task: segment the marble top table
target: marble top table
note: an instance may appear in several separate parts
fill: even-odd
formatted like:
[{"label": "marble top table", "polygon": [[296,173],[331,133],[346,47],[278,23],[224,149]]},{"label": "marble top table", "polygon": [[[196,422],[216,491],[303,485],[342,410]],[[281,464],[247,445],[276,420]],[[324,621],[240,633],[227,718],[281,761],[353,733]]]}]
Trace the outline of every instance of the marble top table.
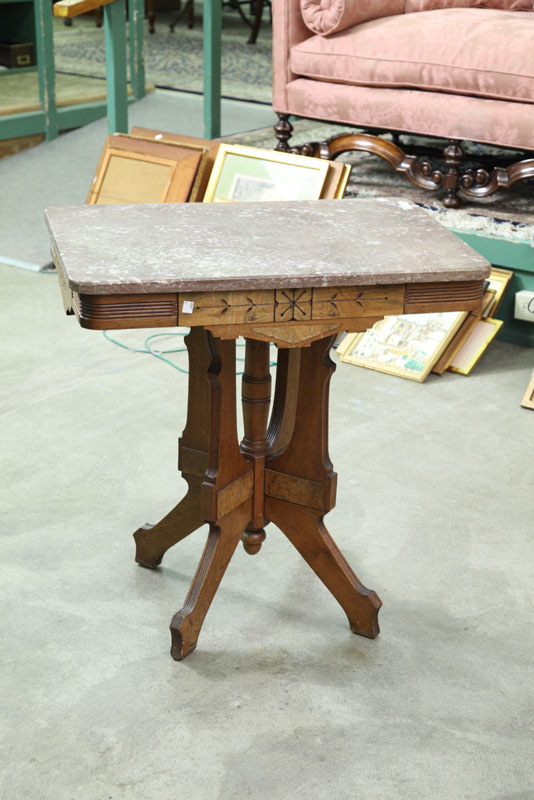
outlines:
[{"label": "marble top table", "polygon": [[[328,385],[335,367],[328,354],[339,331],[363,331],[388,314],[479,309],[490,266],[482,257],[416,207],[403,201],[372,200],[275,203],[56,207],[46,212],[66,312],[76,314],[81,326],[97,329],[188,325],[192,329],[186,340],[189,354],[189,392],[187,421],[179,445],[179,466],[189,488],[185,498],[156,525],[144,525],[135,532],[137,562],[145,567],[156,568],[169,548],[208,521],[209,537],[184,606],[171,620],[171,654],[179,661],[194,650],[206,613],[239,540],[251,555],[260,550],[269,521],[279,527],[339,602],[353,632],[373,638],[378,634],[379,597],[360,583],[327,531],[322,518],[335,505],[336,475],[328,455]],[[235,338],[246,337],[245,368],[242,383],[244,437],[238,441],[236,411]],[[279,345],[274,398],[271,407],[270,341]]]},{"label": "marble top table", "polygon": [[[52,253],[60,278],[66,306],[72,308],[83,327],[108,329],[178,325],[203,325],[219,335],[269,339],[284,347],[311,341],[306,326],[313,322],[313,337],[330,332],[365,330],[384,315],[443,310],[472,310],[480,304],[484,279],[488,274],[488,262],[416,206],[403,201],[351,200],[325,200],[305,202],[229,204],[189,204],[67,207],[48,209],[46,216],[51,235]],[[376,293],[377,285],[386,291]]]}]

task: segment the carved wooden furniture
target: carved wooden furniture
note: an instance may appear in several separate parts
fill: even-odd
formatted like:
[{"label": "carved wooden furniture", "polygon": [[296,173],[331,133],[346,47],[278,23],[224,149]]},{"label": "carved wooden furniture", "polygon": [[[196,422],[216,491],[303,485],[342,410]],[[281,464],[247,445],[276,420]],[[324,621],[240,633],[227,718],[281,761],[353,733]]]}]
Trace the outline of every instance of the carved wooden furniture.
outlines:
[{"label": "carved wooden furniture", "polygon": [[[386,314],[479,308],[489,264],[418,208],[390,202],[318,200],[312,202],[186,205],[89,206],[48,209],[47,220],[66,311],[75,314],[83,327],[95,329],[191,325],[187,341],[190,367],[187,421],[179,446],[179,466],[188,485],[186,497],[155,526],[145,525],[135,532],[138,564],[151,568],[158,567],[167,549],[207,522],[209,526],[208,540],[184,607],[171,619],[172,656],[179,661],[194,650],[204,618],[239,540],[252,555],[260,550],[269,521],[281,529],[342,606],[353,632],[375,638],[380,598],[360,583],[325,528],[323,517],[335,505],[336,475],[328,454],[328,386],[335,367],[328,354],[338,332],[365,330]],[[239,444],[236,424],[235,337],[246,336],[246,354],[242,388],[244,436]],[[279,346],[276,385],[269,421],[271,387],[269,342]]]},{"label": "carved wooden furniture", "polygon": [[[280,120],[275,127],[279,150],[290,151],[292,127],[288,115],[341,123],[371,131],[332,137],[330,141],[309,143],[295,151],[331,159],[348,150],[359,150],[379,155],[415,185],[434,192],[443,190],[443,203],[449,207],[458,207],[461,195],[471,198],[484,197],[534,175],[534,13],[528,0],[511,2],[508,7],[532,10],[507,10],[506,0],[486,0],[490,8],[445,7],[477,4],[472,0],[378,0],[370,4],[353,0],[278,0],[273,9],[273,106]],[[420,134],[447,140],[442,168],[403,151],[396,135],[392,143],[372,134],[387,132]],[[512,155],[500,165],[473,169],[463,168],[465,139],[523,151],[523,156]],[[329,34],[315,33],[306,25],[332,15],[335,9],[342,9],[363,20]],[[308,11],[307,24],[301,10]]]}]

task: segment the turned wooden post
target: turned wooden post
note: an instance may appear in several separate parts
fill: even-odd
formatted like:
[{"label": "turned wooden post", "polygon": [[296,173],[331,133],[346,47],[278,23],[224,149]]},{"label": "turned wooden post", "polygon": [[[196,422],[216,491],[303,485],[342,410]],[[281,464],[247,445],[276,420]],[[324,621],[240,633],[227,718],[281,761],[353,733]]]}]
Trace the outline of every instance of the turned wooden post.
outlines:
[{"label": "turned wooden post", "polygon": [[292,135],[293,127],[289,120],[289,114],[283,114],[277,113],[279,120],[273,127],[278,143],[276,150],[289,153],[290,149],[288,142]]},{"label": "turned wooden post", "polygon": [[461,204],[460,198],[458,197],[457,192],[460,186],[460,167],[464,159],[464,152],[459,143],[455,140],[449,140],[449,144],[445,149],[443,153],[447,169],[443,177],[441,184],[445,190],[444,205],[449,208],[458,208]]},{"label": "turned wooden post", "polygon": [[264,504],[265,461],[270,450],[267,438],[267,427],[269,416],[271,393],[271,378],[269,366],[269,343],[246,339],[245,368],[242,380],[242,399],[244,426],[244,435],[241,445],[241,451],[245,457],[252,461],[254,466],[253,501],[253,516],[243,535],[243,546],[251,556],[259,551],[266,535],[264,529],[267,522],[264,515]]}]

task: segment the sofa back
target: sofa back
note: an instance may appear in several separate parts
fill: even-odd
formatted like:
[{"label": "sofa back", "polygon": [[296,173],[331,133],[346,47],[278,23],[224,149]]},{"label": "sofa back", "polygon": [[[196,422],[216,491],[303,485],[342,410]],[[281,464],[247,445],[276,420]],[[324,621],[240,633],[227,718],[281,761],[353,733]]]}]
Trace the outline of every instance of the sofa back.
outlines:
[{"label": "sofa back", "polygon": [[514,10],[533,10],[533,2],[530,0],[406,0],[405,9],[406,13],[456,7],[476,7],[498,9],[511,11]]},{"label": "sofa back", "polygon": [[361,23],[382,17],[400,14],[450,8],[464,7],[469,8],[477,7],[498,9],[510,11],[534,11],[534,0],[300,0],[302,18],[307,28],[316,34],[329,35]]}]

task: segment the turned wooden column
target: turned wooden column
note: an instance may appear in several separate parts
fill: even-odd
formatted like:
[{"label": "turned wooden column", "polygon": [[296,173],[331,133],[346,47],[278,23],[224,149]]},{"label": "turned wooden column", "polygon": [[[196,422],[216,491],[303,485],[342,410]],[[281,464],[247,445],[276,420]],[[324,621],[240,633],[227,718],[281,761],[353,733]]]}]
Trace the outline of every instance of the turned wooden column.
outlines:
[{"label": "turned wooden column", "polygon": [[445,158],[446,170],[441,182],[442,185],[445,190],[445,196],[443,200],[444,205],[449,208],[457,208],[462,204],[457,193],[460,186],[460,167],[464,159],[464,152],[458,141],[451,139],[443,154]]},{"label": "turned wooden column", "polygon": [[284,152],[289,152],[291,148],[288,143],[293,131],[293,126],[289,121],[289,115],[285,114],[277,113],[278,121],[273,127],[278,143],[276,150]]},{"label": "turned wooden column", "polygon": [[253,499],[253,516],[243,535],[243,546],[249,554],[254,555],[259,551],[266,536],[264,526],[269,522],[265,518],[264,505],[265,462],[270,450],[267,435],[271,395],[271,381],[269,351],[269,343],[246,339],[245,369],[242,379],[242,398],[244,429],[244,435],[241,445],[241,451],[246,458],[252,460],[254,468]]}]

